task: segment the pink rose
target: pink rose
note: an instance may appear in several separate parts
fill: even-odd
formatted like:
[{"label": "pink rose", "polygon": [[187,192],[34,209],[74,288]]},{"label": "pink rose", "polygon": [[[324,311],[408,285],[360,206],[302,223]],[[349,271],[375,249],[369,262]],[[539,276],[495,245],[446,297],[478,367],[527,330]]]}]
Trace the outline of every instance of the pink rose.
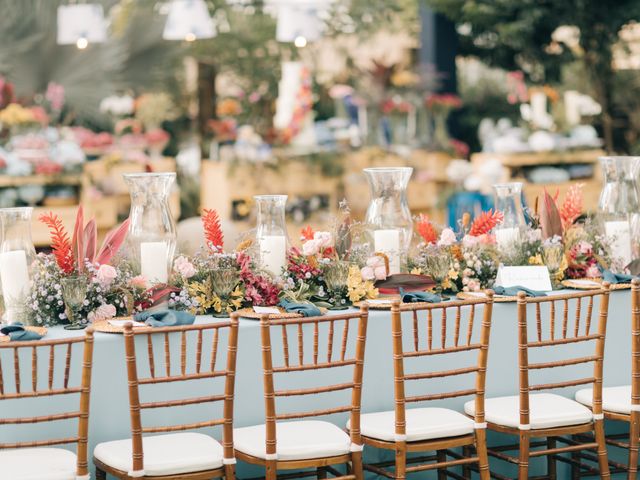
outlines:
[{"label": "pink rose", "polygon": [[361,268],[361,275],[363,280],[366,281],[370,281],[375,279],[375,272],[373,268],[368,266]]},{"label": "pink rose", "polygon": [[107,287],[112,284],[117,276],[117,272],[115,268],[109,265],[105,264],[99,267],[95,277],[102,287]]},{"label": "pink rose", "polygon": [[479,237],[477,237],[469,235],[465,235],[462,240],[462,243],[464,247],[473,247],[479,244],[481,242],[480,241]]},{"label": "pink rose", "polygon": [[587,269],[585,273],[588,278],[597,278],[601,276],[600,271],[598,268],[597,264],[591,264]]},{"label": "pink rose", "polygon": [[592,253],[592,246],[589,242],[585,241],[580,241],[576,246],[578,251],[580,255],[590,256]]},{"label": "pink rose", "polygon": [[319,252],[320,248],[320,243],[318,240],[312,239],[314,240],[309,240],[305,242],[302,246],[302,250],[304,255],[306,256],[310,256],[315,255]]},{"label": "pink rose", "polygon": [[361,275],[364,281],[371,280],[383,280],[387,278],[387,272],[385,260],[381,256],[375,255],[376,256],[369,257],[366,262],[366,266],[361,269]]},{"label": "pink rose", "polygon": [[197,272],[194,266],[187,258],[183,256],[179,256],[174,262],[174,268],[184,279],[188,279],[194,276]]},{"label": "pink rose", "polygon": [[314,233],[314,239],[318,244],[320,248],[329,248],[333,246],[333,238],[330,232],[323,231],[319,231]]},{"label": "pink rose", "polygon": [[104,304],[99,306],[96,310],[88,314],[88,321],[92,322],[104,320],[115,317],[117,312],[116,307],[110,304]]},{"label": "pink rose", "polygon": [[441,233],[438,243],[439,246],[449,246],[453,245],[456,241],[456,236],[452,229],[448,228],[445,228]]},{"label": "pink rose", "polygon": [[132,287],[137,288],[146,289],[148,288],[148,284],[147,280],[144,276],[140,275],[131,278],[130,282],[129,282]]}]

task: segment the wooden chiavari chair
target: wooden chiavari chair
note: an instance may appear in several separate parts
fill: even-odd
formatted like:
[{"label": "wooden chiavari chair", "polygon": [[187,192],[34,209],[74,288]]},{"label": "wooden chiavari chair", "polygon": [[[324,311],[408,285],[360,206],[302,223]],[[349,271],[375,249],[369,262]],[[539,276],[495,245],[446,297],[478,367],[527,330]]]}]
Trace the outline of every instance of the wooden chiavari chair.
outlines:
[{"label": "wooden chiavari chair", "polygon": [[[631,297],[632,301],[631,330],[631,384],[622,386],[610,387],[603,388],[602,397],[602,409],[605,419],[629,423],[629,434],[611,434],[606,436],[607,444],[629,451],[627,465],[609,460],[612,473],[627,472],[627,479],[636,479],[638,470],[638,452],[640,440],[640,281],[635,278],[632,282]],[[589,465],[583,462],[579,465],[573,465],[572,478],[579,478],[583,476],[598,475],[597,471]],[[591,408],[593,404],[593,389],[582,389],[577,392],[575,397],[577,401]],[[592,456],[582,453],[577,458],[594,461]]]},{"label": "wooden chiavari chair", "polygon": [[[0,425],[39,424],[74,419],[78,419],[77,436],[71,437],[29,441],[19,441],[11,443],[0,443],[0,477],[13,480],[54,478],[62,480],[86,480],[90,478],[87,461],[87,444],[93,345],[93,330],[88,327],[84,336],[68,339],[0,343],[0,405],[6,401],[49,398],[64,395],[79,394],[79,410],[40,416],[17,418],[8,418],[0,417]],[[73,345],[84,343],[80,384],[76,386],[71,377],[72,365],[78,365],[79,349]],[[9,377],[5,379],[3,372],[7,373],[7,368],[2,366],[3,353],[13,349],[13,389]],[[48,377],[46,382],[38,381],[38,364],[42,356],[48,357]],[[30,385],[25,385],[23,378],[27,376],[23,368],[20,360],[21,354],[30,356],[31,377]],[[67,444],[77,444],[77,454],[65,449],[47,447]],[[64,363],[59,359],[64,353]]]},{"label": "wooden chiavari chair", "polygon": [[[488,349],[493,302],[493,295],[490,291],[486,299],[458,301],[422,306],[404,304],[401,310],[410,312],[413,317],[411,331],[402,328],[400,301],[394,302],[391,308],[395,397],[395,410],[361,415],[360,427],[364,445],[395,451],[395,462],[364,465],[364,469],[389,478],[404,479],[407,474],[438,469],[438,477],[468,478],[469,471],[465,469],[466,477],[448,471],[448,467],[477,465],[482,479],[488,479],[489,475],[483,407]],[[428,385],[430,379],[435,381],[452,376],[464,376],[470,388],[426,394],[406,395],[407,387],[421,383],[420,387]],[[474,395],[477,414],[473,420],[458,411],[439,407],[407,408],[407,405],[462,397]],[[408,361],[429,357],[440,366],[454,360],[457,355],[467,355],[455,364],[464,366],[447,370],[426,370],[421,366],[420,371],[405,372]],[[408,453],[422,453],[435,452],[435,454],[408,458]],[[465,446],[463,456],[449,449]],[[476,320],[478,306],[483,308],[481,321]],[[471,447],[475,447],[477,455],[470,455]],[[395,466],[394,471],[388,470],[388,466]],[[423,311],[425,319],[418,318]]]},{"label": "wooden chiavari chair", "polygon": [[[233,409],[238,326],[238,315],[233,313],[231,319],[215,323],[136,330],[129,324],[125,325],[124,339],[129,388],[129,396],[132,438],[98,444],[94,450],[94,461],[97,480],[106,479],[106,472],[120,479],[151,478],[158,480],[202,480],[221,477],[231,480],[235,479],[235,460],[233,448]],[[163,426],[142,426],[141,411],[182,407],[223,402],[223,417],[192,423]],[[143,403],[140,398],[140,387],[159,384],[173,384],[176,391],[190,381],[212,381],[217,378],[224,378],[224,392],[176,400],[156,400]],[[179,369],[171,366],[171,339],[180,336],[180,360]],[[217,365],[220,337],[226,333],[228,337],[225,366]],[[208,434],[184,431],[210,428],[222,425],[222,444]],[[149,376],[143,377],[139,374],[138,359],[147,356]],[[195,365],[188,365],[187,356],[188,345],[195,340]],[[156,360],[154,338],[165,341],[162,355]],[[146,346],[136,349],[136,336]],[[205,338],[205,334],[211,334],[211,341]],[[210,355],[207,355],[207,345],[210,345]]]},{"label": "wooden chiavari chair", "polygon": [[[605,283],[601,290],[532,298],[526,297],[524,292],[518,293],[518,340],[519,396],[487,398],[485,402],[485,418],[490,430],[517,436],[519,444],[489,447],[488,455],[518,465],[518,479],[528,479],[530,458],[547,456],[547,478],[556,479],[556,461],[572,462],[572,458],[565,458],[560,454],[596,449],[601,478],[610,478],[604,434],[602,407],[602,375],[604,348],[609,297],[609,284]],[[593,388],[593,412],[581,404],[561,395],[539,392],[590,384]],[[566,380],[541,384],[532,384],[529,377],[532,372],[548,372],[552,369],[556,370],[558,377]],[[572,369],[593,362],[593,375],[576,378],[577,374],[569,374],[564,368]],[[528,358],[542,352],[548,360],[552,354],[564,354],[561,360],[531,363]],[[574,442],[569,436],[592,431],[596,440],[582,443]],[[593,351],[589,356],[580,346],[587,342],[594,342]],[[535,307],[535,326],[529,321],[527,306]],[[592,320],[595,299],[599,299],[600,303],[597,321]],[[471,416],[475,413],[475,404],[467,403],[464,410]],[[492,472],[493,478],[506,479],[503,475]],[[543,315],[543,306],[548,306],[548,315]],[[517,457],[505,452],[518,451]],[[558,446],[558,441],[566,446]],[[561,309],[562,315],[556,315]]]},{"label": "wooden chiavari chair", "polygon": [[[313,473],[323,478],[328,471],[341,480],[359,480],[363,479],[362,466],[362,446],[359,427],[362,382],[368,311],[366,305],[358,313],[294,319],[272,320],[265,314],[260,321],[264,372],[265,424],[235,429],[234,434],[236,454],[238,458],[249,463],[264,466],[266,470],[266,479],[275,480],[278,470],[302,469],[316,467]],[[351,400],[349,405],[314,410],[283,413],[276,405],[276,399],[351,391]],[[305,388],[293,389],[276,389],[274,385],[283,378],[293,379],[316,370],[325,370],[330,375],[343,367],[353,368],[352,381],[308,388],[309,382],[305,382]],[[352,428],[350,435],[332,423],[305,419],[349,411]],[[279,330],[282,337],[282,357],[275,358],[271,337]],[[304,326],[313,326],[313,349],[308,349],[305,359]],[[355,331],[356,340],[353,356],[348,350],[350,326],[356,323],[357,327]],[[327,331],[326,353],[320,350],[320,326]],[[349,472],[345,476],[331,466],[351,462]],[[297,351],[292,348],[289,356],[289,330],[297,341]]]}]

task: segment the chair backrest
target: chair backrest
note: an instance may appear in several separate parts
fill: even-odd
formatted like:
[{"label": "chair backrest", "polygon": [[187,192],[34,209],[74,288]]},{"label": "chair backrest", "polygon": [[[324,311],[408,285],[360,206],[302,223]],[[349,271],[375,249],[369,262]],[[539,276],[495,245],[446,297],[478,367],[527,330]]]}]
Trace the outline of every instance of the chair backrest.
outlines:
[{"label": "chair backrest", "polygon": [[631,408],[632,414],[637,411],[636,415],[640,414],[640,280],[633,278],[631,290],[632,312],[631,338],[632,342],[632,362],[631,371],[632,375],[631,382],[631,404],[636,407]]},{"label": "chair backrest", "polygon": [[[263,315],[260,321],[263,356],[266,429],[266,453],[273,456],[276,452],[276,421],[281,420],[314,417],[350,411],[350,432],[352,444],[361,445],[360,424],[360,412],[363,370],[368,314],[368,306],[362,306],[360,312],[336,315],[289,319],[270,319],[268,315]],[[306,388],[276,390],[274,386],[274,375],[294,377],[295,372],[336,369],[353,366],[352,380],[348,382]],[[351,390],[351,401],[349,405],[306,411],[278,413],[276,405],[276,398],[311,395]],[[272,336],[279,329],[282,342],[282,358],[275,359],[272,347]],[[313,326],[313,345],[305,357],[304,326]],[[353,352],[349,352],[348,341],[351,324],[357,324],[355,346]],[[296,331],[297,352],[289,352],[289,338],[288,330]],[[320,325],[327,326],[326,352],[321,348],[320,333]]]},{"label": "chair backrest", "polygon": [[[0,401],[33,398],[39,398],[73,394],[79,394],[79,410],[48,415],[17,418],[8,418],[0,417],[0,425],[36,424],[56,421],[78,419],[77,435],[73,437],[6,443],[0,443],[0,449],[9,449],[72,444],[77,444],[77,477],[88,475],[87,447],[90,391],[93,353],[93,328],[87,328],[85,335],[69,339],[5,342],[0,344]],[[74,348],[74,344],[83,344],[80,382],[72,380],[72,365],[79,365],[80,348]],[[43,357],[48,359],[48,377],[38,382],[39,362]],[[13,366],[13,379],[7,378],[3,373],[6,369],[2,361],[12,357],[9,361]],[[30,376],[30,382],[24,382],[24,378]],[[0,407],[1,412],[7,411]],[[8,355],[2,355],[12,350]]]},{"label": "chair backrest", "polygon": [[[610,288],[609,284],[605,282],[602,289],[541,297],[527,297],[523,291],[518,293],[518,325],[520,404],[520,426],[529,426],[529,396],[532,392],[592,384],[593,388],[593,412],[597,415],[602,413],[602,379],[604,350]],[[569,379],[550,383],[530,384],[530,374],[532,370],[538,371],[583,365],[593,363],[593,374],[587,377],[581,376],[575,379],[575,372],[570,373],[571,369],[560,370],[560,377]],[[529,350],[545,349],[545,356],[550,357],[552,352],[565,354],[561,360],[529,363]],[[570,348],[570,345],[584,342],[594,342],[593,354],[584,356],[585,350]],[[535,307],[535,328],[529,328],[528,305]],[[599,300],[599,312],[595,322],[593,316],[595,298]],[[582,306],[586,302],[586,311]],[[549,306],[543,310],[543,306]]]},{"label": "chair backrest", "polygon": [[[237,345],[238,337],[238,317],[234,314],[231,319],[214,323],[183,326],[136,329],[130,324],[125,325],[125,352],[128,378],[133,452],[133,472],[143,472],[143,453],[142,438],[144,434],[174,432],[219,426],[223,428],[222,441],[225,466],[234,462],[233,439],[233,410]],[[141,410],[162,408],[181,407],[216,402],[223,402],[223,417],[209,419],[201,422],[160,426],[142,426]],[[215,393],[210,395],[179,399],[157,400],[159,391],[154,389],[153,395],[154,401],[140,402],[140,386],[155,384],[172,384],[197,380],[212,379],[224,377],[224,392]],[[173,371],[171,363],[171,340],[172,336],[179,336],[180,365]],[[228,335],[225,365],[216,365],[219,351],[220,338],[226,331]],[[148,363],[149,376],[139,376],[138,362],[145,357]],[[195,356],[193,364],[189,365],[187,352],[189,344],[195,342]],[[163,343],[161,355],[156,359],[154,337]],[[136,349],[135,337],[144,337],[145,348]],[[210,349],[204,343],[205,337],[211,334]]]},{"label": "chair backrest", "polygon": [[[424,402],[475,395],[476,408],[475,421],[479,424],[484,423],[484,401],[487,359],[493,306],[493,292],[489,291],[486,298],[422,305],[402,304],[398,301],[393,302],[391,311],[392,324],[395,393],[396,436],[400,438],[406,434],[406,403]],[[453,376],[470,375],[467,380],[470,388],[418,395],[405,395],[405,384],[409,382],[438,379]],[[420,370],[405,375],[405,359],[430,356],[437,358],[437,365],[446,365],[457,354],[476,351],[478,356],[468,355],[461,360],[464,366],[446,370],[428,371]],[[402,311],[412,314],[411,336],[406,330],[402,332]],[[404,349],[403,342],[407,336],[412,349]],[[481,321],[475,319],[480,306],[483,310]]]}]

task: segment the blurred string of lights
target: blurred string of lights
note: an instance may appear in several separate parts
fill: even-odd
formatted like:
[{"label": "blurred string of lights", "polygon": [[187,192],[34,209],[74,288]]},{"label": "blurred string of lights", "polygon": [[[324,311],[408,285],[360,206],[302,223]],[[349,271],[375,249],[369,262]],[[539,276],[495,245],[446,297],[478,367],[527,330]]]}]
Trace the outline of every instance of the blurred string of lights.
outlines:
[{"label": "blurred string of lights", "polygon": [[[246,14],[254,14],[259,7],[277,19],[276,38],[279,42],[292,43],[298,48],[302,48],[322,37],[325,24],[334,0],[226,0],[226,4],[232,9],[239,10]],[[214,38],[218,32],[227,32],[231,29],[224,10],[216,8],[211,0],[171,0],[155,3],[155,11],[167,17],[162,38],[169,41],[180,41],[193,42],[197,40]],[[57,43],[61,45],[74,45],[80,50],[86,50],[90,44],[104,43],[108,37],[109,20],[105,17],[103,4],[71,1],[67,4],[59,5],[57,13]],[[133,0],[121,0],[120,4],[130,2]],[[211,17],[212,10],[216,11]]]}]

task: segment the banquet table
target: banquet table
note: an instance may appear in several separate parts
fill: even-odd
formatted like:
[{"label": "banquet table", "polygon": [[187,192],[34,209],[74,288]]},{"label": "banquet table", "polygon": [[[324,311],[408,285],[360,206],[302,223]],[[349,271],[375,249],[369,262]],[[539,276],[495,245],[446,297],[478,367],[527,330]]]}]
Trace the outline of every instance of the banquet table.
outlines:
[{"label": "banquet table", "polygon": [[[89,453],[100,442],[130,437],[128,399],[123,337],[118,334],[95,333],[89,436]],[[393,409],[393,374],[390,311],[371,310],[368,325],[361,410],[365,413]],[[259,324],[256,320],[240,319],[234,413],[234,423],[237,428],[264,422],[262,367]],[[487,397],[518,394],[517,335],[516,303],[496,303],[494,307],[489,354],[486,391]],[[630,383],[630,291],[613,291],[611,295],[604,367],[604,386],[610,386]],[[53,422],[41,427],[14,425],[0,427],[0,443],[30,439],[70,435],[69,422]],[[203,414],[210,417],[214,407],[210,404],[171,409],[170,416],[165,409],[154,410],[142,419],[165,424],[200,421]],[[151,396],[164,399],[201,395],[198,391],[209,386],[199,380],[178,389],[172,384],[152,385]],[[35,399],[3,401],[2,417],[35,416]],[[312,374],[305,374],[281,379],[275,388],[299,388],[313,384]],[[318,408],[318,398],[308,397],[285,398],[287,408]],[[438,389],[460,390],[465,376],[438,379]],[[67,331],[60,327],[49,328],[48,338],[62,338],[84,334],[76,331]],[[77,399],[49,397],[46,401],[48,409],[63,411],[64,402]],[[261,475],[261,471],[238,462],[239,478]],[[466,398],[444,400],[431,405],[460,409]],[[492,467],[514,478],[515,470],[501,462],[490,458]],[[324,375],[325,384],[338,380],[336,374],[325,370],[314,371],[320,381]],[[545,472],[546,462],[542,459],[533,459],[531,475]],[[544,381],[551,382],[560,378],[559,368],[545,372]],[[322,399],[323,408],[338,400],[339,392],[332,392]],[[171,361],[175,372],[179,369],[180,354],[176,344]],[[344,413],[325,418],[342,426],[346,420]],[[560,462],[558,478],[568,478],[568,467]],[[365,448],[365,460],[379,458],[379,453]],[[46,378],[47,361],[38,362],[42,378]],[[571,397],[577,388],[566,388],[557,392]],[[203,315],[196,322],[215,322],[221,320]],[[80,364],[72,365],[72,378],[80,375]],[[313,325],[305,324],[304,335],[313,336]],[[579,343],[565,348],[587,349],[589,344]],[[279,336],[273,335],[274,353],[278,348]],[[2,358],[4,368],[12,363],[12,357]],[[489,442],[507,440],[491,435]],[[355,334],[349,337],[349,349],[355,342]],[[435,361],[430,357],[421,357],[420,362]],[[411,317],[403,314],[403,322],[409,323]],[[188,360],[192,360],[195,352],[188,350]],[[574,366],[579,370],[587,371],[588,366]],[[30,362],[30,353],[20,360]],[[446,368],[454,368],[453,361],[448,362]],[[22,381],[30,385],[28,376]],[[434,478],[434,473],[422,477]],[[12,378],[9,373],[5,372],[5,378]]]}]

